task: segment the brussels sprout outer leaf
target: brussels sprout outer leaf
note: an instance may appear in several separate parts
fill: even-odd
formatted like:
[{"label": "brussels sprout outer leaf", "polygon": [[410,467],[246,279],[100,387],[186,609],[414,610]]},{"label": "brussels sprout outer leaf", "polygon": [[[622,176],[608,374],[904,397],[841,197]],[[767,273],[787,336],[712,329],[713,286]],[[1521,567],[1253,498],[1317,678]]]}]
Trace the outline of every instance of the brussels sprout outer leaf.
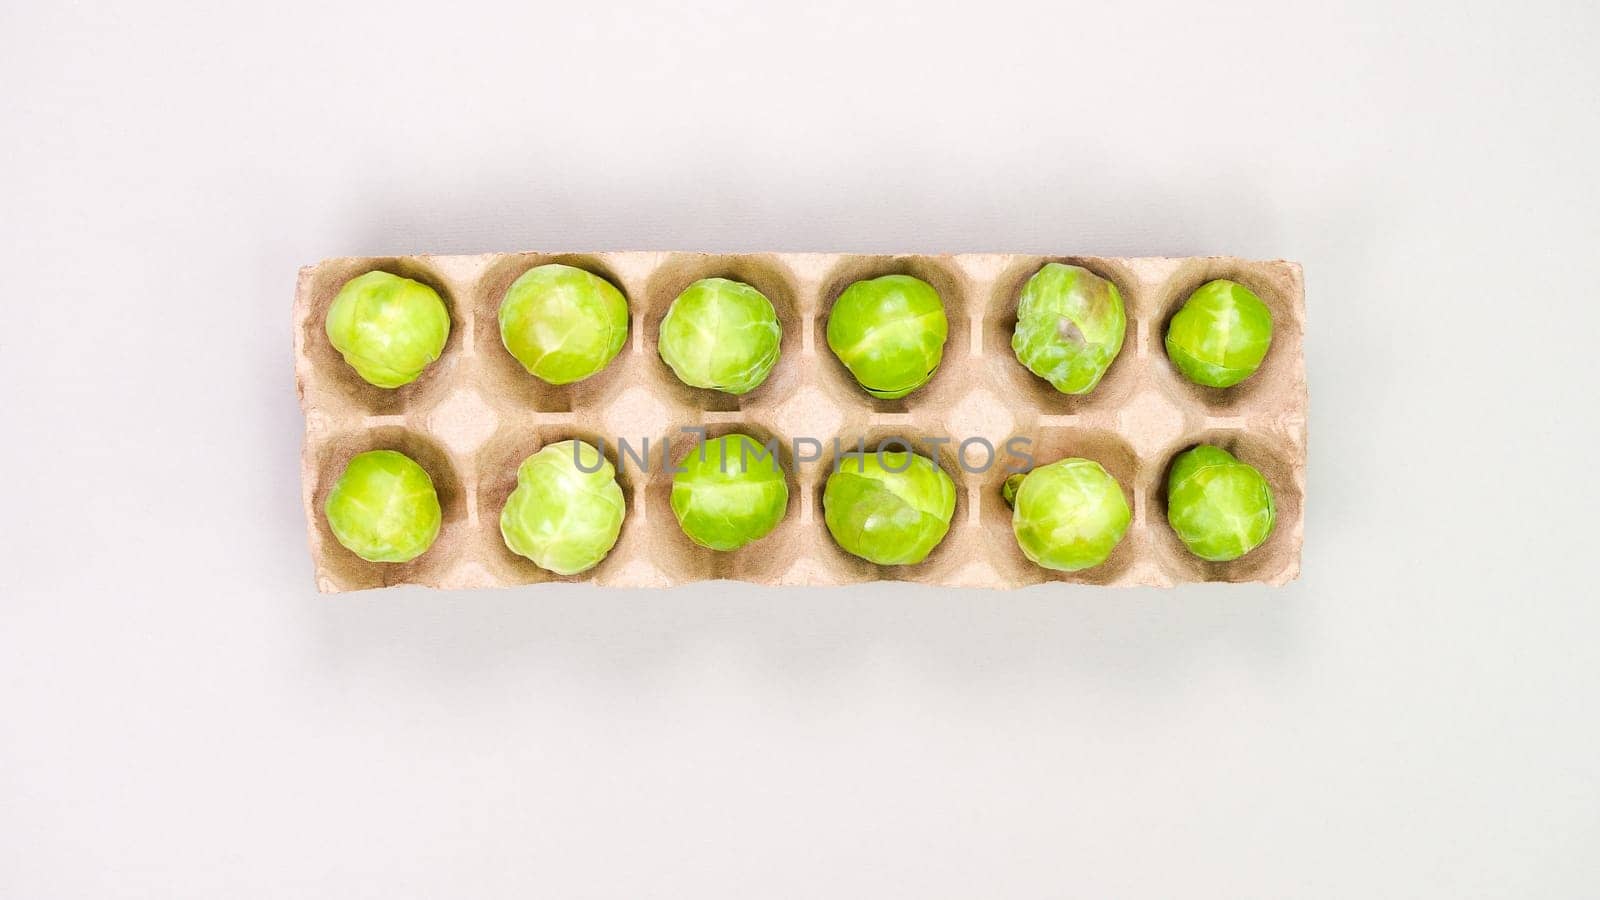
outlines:
[{"label": "brussels sprout outer leaf", "polygon": [[1081,267],[1049,262],[1026,282],[1019,297],[1018,318],[1011,345],[1018,360],[1036,375],[1051,383],[1058,391],[1068,394],[1086,394],[1096,387],[1122,349],[1126,328],[1126,314],[1117,285]]},{"label": "brussels sprout outer leaf", "polygon": [[616,543],[625,514],[624,497],[611,463],[593,446],[581,441],[565,441],[547,446],[525,459],[518,468],[517,485],[506,502],[499,522],[506,547],[548,570],[564,576],[588,570],[602,561]]},{"label": "brussels sprout outer leaf", "polygon": [[336,296],[325,319],[325,331],[332,345],[364,380],[378,387],[392,389],[412,382],[442,353],[451,329],[449,312],[433,287],[383,271],[372,271],[345,282]]},{"label": "brussels sprout outer leaf", "polygon": [[533,268],[511,283],[497,312],[502,343],[528,372],[553,385],[577,382],[599,373],[613,360],[625,344],[628,332],[628,304],[622,293],[606,279],[582,269],[560,264],[549,264]]},{"label": "brussels sprout outer leaf", "polygon": [[325,502],[324,511],[333,534],[340,544],[367,561],[397,563],[417,558],[431,546],[439,532],[443,515],[432,480],[421,466],[401,452],[377,449],[354,456],[336,481]]},{"label": "brussels sprout outer leaf", "polygon": [[868,393],[882,399],[898,399],[925,385],[940,365],[949,325],[938,292],[924,281],[908,275],[889,275],[855,282],[843,291],[830,310],[826,337],[830,348]]}]

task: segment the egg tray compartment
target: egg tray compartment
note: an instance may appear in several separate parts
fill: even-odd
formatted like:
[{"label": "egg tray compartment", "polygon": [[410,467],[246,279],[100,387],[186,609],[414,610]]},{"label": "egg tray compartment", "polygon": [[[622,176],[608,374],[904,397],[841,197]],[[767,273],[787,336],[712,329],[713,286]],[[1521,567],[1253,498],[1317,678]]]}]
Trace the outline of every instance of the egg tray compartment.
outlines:
[{"label": "egg tray compartment", "polygon": [[[1307,392],[1303,355],[1304,305],[1302,270],[1296,263],[1219,257],[1169,258],[1062,257],[1014,254],[884,255],[805,253],[719,254],[633,251],[336,258],[300,270],[294,312],[296,380],[306,424],[302,458],[303,496],[318,588],[329,593],[410,584],[450,589],[581,581],[623,587],[662,587],[715,578],[784,585],[837,585],[889,579],[941,586],[1012,588],[1045,582],[1165,586],[1202,581],[1286,583],[1299,574],[1305,485]],[[648,437],[652,465],[618,467],[628,509],[617,545],[599,566],[573,577],[548,573],[504,547],[497,521],[522,459],[550,442],[603,438],[615,463],[619,436],[636,448]],[[922,564],[882,567],[848,555],[833,542],[824,524],[820,499],[837,438],[844,449],[892,438],[951,440],[936,455],[957,484],[957,504],[948,535]],[[500,343],[496,311],[508,285],[531,267],[554,262],[577,266],[607,278],[628,296],[631,322],[628,343],[606,370],[579,383],[553,387],[526,373]],[[1046,570],[1025,559],[1015,541],[1002,494],[1006,442],[1025,437],[1036,466],[1067,456],[1085,456],[1103,464],[1129,492],[1134,516],[1126,536],[1105,564],[1073,574]],[[669,508],[671,475],[660,463],[664,439],[679,460],[694,448],[685,426],[778,439],[791,490],[787,516],[772,534],[735,552],[721,553],[698,547],[682,534]],[[878,400],[864,392],[826,346],[826,318],[833,301],[852,281],[892,273],[912,274],[934,285],[945,304],[950,330],[942,365],[927,386],[899,400]],[[1127,309],[1128,329],[1123,351],[1092,394],[1063,396],[1018,363],[1009,345],[1022,284],[1051,261],[1080,265],[1118,284]],[[784,327],[780,360],[760,388],[738,397],[682,385],[655,352],[660,322],[673,299],[693,281],[714,275],[751,283],[771,300]],[[389,391],[364,383],[330,344],[323,329],[327,309],[347,279],[379,269],[430,284],[449,307],[453,329],[441,357],[410,385]],[[354,454],[382,448],[404,451],[431,473],[444,513],[439,538],[425,554],[406,564],[367,563],[337,543],[321,510],[334,481]],[[1266,543],[1235,562],[1210,563],[1190,555],[1165,522],[1165,474],[1176,453],[1201,442],[1221,445],[1263,472],[1278,503],[1276,528]],[[1258,373],[1231,389],[1211,389],[1189,383],[1167,360],[1162,342],[1167,322],[1195,288],[1217,277],[1238,281],[1257,293],[1273,312],[1274,342]],[[984,437],[1002,460],[983,473],[958,466],[954,441]],[[796,466],[791,449],[797,436],[822,442],[822,459]]]}]

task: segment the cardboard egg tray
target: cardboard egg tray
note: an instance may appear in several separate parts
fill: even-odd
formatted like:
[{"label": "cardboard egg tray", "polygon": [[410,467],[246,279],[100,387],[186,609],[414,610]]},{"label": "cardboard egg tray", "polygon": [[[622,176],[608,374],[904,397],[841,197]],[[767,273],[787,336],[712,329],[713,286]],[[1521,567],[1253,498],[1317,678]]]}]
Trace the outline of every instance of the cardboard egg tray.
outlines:
[{"label": "cardboard egg tray", "polygon": [[[328,593],[410,584],[456,589],[566,582],[653,588],[717,578],[782,585],[840,585],[888,578],[931,585],[1012,588],[1044,582],[1163,586],[1202,581],[1286,583],[1299,575],[1305,484],[1307,391],[1303,355],[1303,274],[1297,263],[1226,258],[1053,257],[1015,254],[883,255],[804,253],[709,254],[685,252],[529,253],[332,259],[300,270],[294,314],[297,385],[304,413],[303,496],[318,587]],[[627,460],[618,473],[629,506],[617,545],[598,567],[571,578],[551,574],[505,548],[497,522],[522,460],[545,444],[570,438],[603,441],[614,464],[621,437],[637,452],[648,438],[648,471]],[[825,528],[820,496],[837,450],[873,449],[888,438],[910,439],[956,480],[958,501],[948,535],[921,565],[877,566],[839,550]],[[605,276],[628,296],[632,321],[628,345],[604,371],[580,383],[555,387],[526,373],[500,343],[496,311],[507,287],[529,267],[562,262]],[[1036,466],[1072,455],[1098,460],[1130,493],[1134,521],[1108,562],[1074,574],[1044,570],[1023,557],[1001,492],[1011,438],[1023,438]],[[942,365],[927,386],[900,400],[877,400],[863,391],[825,345],[830,304],[850,282],[889,273],[911,274],[935,286],[944,301],[950,328]],[[1120,286],[1129,325],[1123,351],[1096,390],[1085,396],[1062,395],[1018,363],[1009,345],[1021,285],[1050,260],[1084,266]],[[673,463],[694,451],[695,439],[685,428],[702,427],[713,437],[739,429],[764,442],[776,437],[791,487],[787,516],[772,534],[734,553],[699,548],[682,534],[669,507],[671,472],[661,464],[664,445]],[[771,300],[783,325],[781,357],[763,386],[740,397],[683,386],[658,356],[654,342],[668,305],[690,282],[714,275],[751,283]],[[326,312],[344,281],[379,268],[435,287],[450,310],[454,326],[442,355],[416,382],[394,391],[368,385],[345,363],[323,332]],[[432,549],[407,564],[367,563],[336,543],[322,510],[332,484],[353,454],[383,448],[401,450],[428,469],[443,508],[443,526]],[[1278,523],[1268,542],[1235,562],[1209,563],[1190,555],[1166,523],[1164,480],[1173,455],[1201,441],[1221,445],[1263,472],[1276,496]],[[1271,308],[1276,328],[1270,352],[1256,375],[1229,390],[1203,388],[1186,381],[1168,361],[1162,345],[1166,323],[1195,288],[1217,277],[1245,283]],[[796,464],[794,437],[819,441],[821,459]],[[986,472],[982,445],[970,444],[962,466],[956,443],[982,437],[999,452]],[[933,454],[925,438],[951,438]],[[802,442],[802,457],[819,452]]]}]

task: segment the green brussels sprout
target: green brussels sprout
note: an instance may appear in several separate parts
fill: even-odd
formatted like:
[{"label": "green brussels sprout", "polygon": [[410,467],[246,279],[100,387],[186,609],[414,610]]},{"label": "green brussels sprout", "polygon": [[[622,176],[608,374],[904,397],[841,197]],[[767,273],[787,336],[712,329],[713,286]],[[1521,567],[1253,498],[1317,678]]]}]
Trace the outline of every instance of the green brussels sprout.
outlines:
[{"label": "green brussels sprout", "polygon": [[758,290],[747,284],[722,278],[708,278],[694,282],[673,301],[660,326],[659,354],[683,383],[692,387],[708,388],[739,396],[762,384],[779,358],[782,329],[771,302]]},{"label": "green brussels sprout", "polygon": [[528,372],[550,384],[561,385],[579,381],[601,372],[623,348],[628,334],[628,303],[622,293],[606,279],[579,268],[560,264],[548,264],[532,268],[515,280],[506,292],[497,313],[502,343]]},{"label": "green brussels sprout", "polygon": [[1165,339],[1166,352],[1172,361],[1191,381],[1204,386],[1223,388],[1237,384],[1255,374],[1270,347],[1273,325],[1270,310],[1259,297],[1243,285],[1227,280],[1212,280],[1196,290],[1169,323]]},{"label": "green brussels sprout", "polygon": [[832,351],[870,395],[883,399],[898,399],[925,385],[940,365],[949,325],[938,293],[930,284],[911,276],[894,274],[854,282],[841,293],[830,311],[826,338]]},{"label": "green brussels sprout", "polygon": [[594,446],[582,441],[571,440],[550,444],[525,459],[518,468],[517,484],[503,508],[499,524],[506,547],[557,575],[571,575],[590,569],[603,560],[617,541],[625,514],[625,501],[612,464]]},{"label": "green brussels sprout", "polygon": [[331,529],[338,542],[364,560],[397,563],[410,561],[429,549],[439,533],[442,519],[441,507],[431,479],[423,467],[399,451],[377,450],[362,453],[351,459],[329,493],[323,508]]},{"label": "green brussels sprout", "polygon": [[1131,511],[1120,483],[1098,463],[1084,458],[1068,458],[1008,478],[1003,487],[1003,497],[1013,509],[1012,527],[1019,546],[1029,559],[1047,569],[1072,572],[1103,564],[1123,538],[1131,522]]},{"label": "green brussels sprout", "polygon": [[823,500],[825,524],[836,543],[847,552],[880,565],[900,565],[921,563],[946,535],[956,502],[954,482],[932,460],[919,454],[891,451],[855,453],[844,456],[825,482]]},{"label": "green brussels sprout", "polygon": [[1257,469],[1238,460],[1224,449],[1210,445],[1201,445],[1179,455],[1172,465],[1167,482],[1168,521],[1181,540],[1195,556],[1211,561],[1226,561],[1239,558],[1263,543],[1272,532],[1275,522],[1274,498],[1268,482]]},{"label": "green brussels sprout", "polygon": [[788,491],[783,472],[774,454],[768,452],[761,443],[746,435],[737,433],[703,442],[685,461],[673,478],[670,505],[684,533],[697,544],[718,551],[731,551],[764,537],[778,525],[786,511]]},{"label": "green brussels sprout", "polygon": [[372,271],[347,281],[336,295],[325,320],[325,330],[332,345],[366,382],[382,388],[396,388],[414,381],[442,353],[451,329],[450,315],[436,291],[427,285],[383,271]]},{"label": "green brussels sprout", "polygon": [[1047,381],[1062,394],[1087,394],[1096,387],[1122,350],[1126,329],[1126,315],[1118,286],[1082,267],[1049,262],[1029,279],[1020,293],[1017,321],[1011,342],[1016,358],[1034,374]]}]

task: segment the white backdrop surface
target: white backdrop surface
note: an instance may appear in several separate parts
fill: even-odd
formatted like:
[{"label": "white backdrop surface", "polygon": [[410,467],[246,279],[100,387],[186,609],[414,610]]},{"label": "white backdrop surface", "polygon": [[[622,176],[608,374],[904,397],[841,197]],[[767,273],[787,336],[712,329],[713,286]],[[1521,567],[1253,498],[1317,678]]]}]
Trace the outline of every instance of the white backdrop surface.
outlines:
[{"label": "white backdrop surface", "polygon": [[[1593,547],[1600,128],[1599,12],[1590,4],[983,3],[355,4],[0,3],[0,432],[0,896],[9,898],[880,897],[1593,897],[1600,893],[1600,661]],[[1303,578],[1290,587],[1212,586],[1132,593],[1046,587],[1005,594],[906,587],[779,591],[721,582],[656,593],[567,588],[460,594],[405,590],[317,597],[303,537],[288,315],[297,266],[334,254],[609,248],[1229,254],[1297,259],[1307,267],[1312,441]]]}]

